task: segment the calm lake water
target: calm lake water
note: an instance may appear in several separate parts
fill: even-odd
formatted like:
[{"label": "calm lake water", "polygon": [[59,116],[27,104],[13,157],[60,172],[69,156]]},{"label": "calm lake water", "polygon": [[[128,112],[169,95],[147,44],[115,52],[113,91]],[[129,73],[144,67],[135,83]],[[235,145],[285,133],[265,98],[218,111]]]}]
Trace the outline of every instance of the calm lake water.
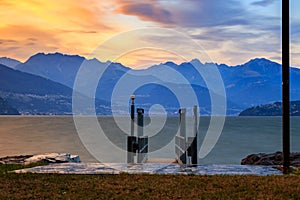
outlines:
[{"label": "calm lake water", "polygon": [[[78,154],[83,162],[95,162],[98,160],[102,162],[126,162],[126,133],[130,134],[130,120],[120,117],[114,120],[112,117],[98,117],[98,128],[95,128],[88,123],[94,120],[88,117],[84,117],[75,124],[73,118],[69,116],[0,116],[0,156],[34,154],[52,152],[68,152],[74,154]],[[242,158],[252,153],[281,151],[281,117],[226,117],[224,128],[218,141],[214,148],[205,158],[200,160],[200,164],[239,164]],[[178,118],[168,118],[164,125],[164,120],[158,117],[150,119],[145,119],[145,126],[144,133],[150,137],[149,146],[149,158],[175,158],[174,147],[174,137],[178,130]],[[300,117],[291,117],[291,151],[300,151]],[[210,118],[208,117],[200,117],[199,132],[200,138],[203,138],[206,133]],[[187,117],[187,135],[191,135],[193,128],[193,120]],[[92,152],[96,159],[88,152]]]}]

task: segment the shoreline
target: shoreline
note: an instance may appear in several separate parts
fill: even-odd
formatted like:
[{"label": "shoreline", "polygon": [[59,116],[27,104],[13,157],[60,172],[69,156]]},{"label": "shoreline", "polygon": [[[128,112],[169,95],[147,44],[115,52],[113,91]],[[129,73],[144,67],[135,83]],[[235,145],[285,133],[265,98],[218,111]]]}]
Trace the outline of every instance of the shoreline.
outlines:
[{"label": "shoreline", "polygon": [[[81,163],[80,156],[69,153],[44,153],[42,154],[30,154],[8,155],[0,158],[0,164],[22,164],[27,162],[25,161],[29,159],[33,161],[30,163],[38,162],[59,163],[66,162],[70,162]],[[256,153],[248,155],[241,159],[240,165],[246,165],[269,166],[278,166],[282,165],[282,152],[278,151],[273,153]],[[142,164],[149,164],[153,163],[162,164],[178,164],[176,158],[148,158],[147,162]],[[300,167],[300,152],[290,152],[290,167]],[[200,166],[204,164],[199,163]],[[84,163],[90,163],[89,161]],[[221,165],[226,165],[224,164],[218,164]],[[57,159],[57,162],[54,160]],[[30,159],[33,158],[34,157],[35,159]],[[96,162],[91,162],[94,163]]]}]

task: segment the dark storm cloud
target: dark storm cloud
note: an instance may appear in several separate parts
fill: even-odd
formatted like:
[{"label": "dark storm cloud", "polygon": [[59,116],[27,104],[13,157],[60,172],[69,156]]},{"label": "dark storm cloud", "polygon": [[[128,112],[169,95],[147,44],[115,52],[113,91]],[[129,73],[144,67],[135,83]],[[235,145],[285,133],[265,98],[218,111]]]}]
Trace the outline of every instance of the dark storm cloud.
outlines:
[{"label": "dark storm cloud", "polygon": [[272,4],[276,1],[278,0],[259,0],[261,1],[256,1],[250,4],[256,6],[260,6],[264,7],[268,6]]},{"label": "dark storm cloud", "polygon": [[184,27],[207,27],[223,25],[241,25],[250,23],[247,14],[246,10],[242,7],[240,2],[235,0],[203,0],[199,1],[187,0],[178,0],[171,3],[165,1],[147,0],[142,2],[140,1],[119,1],[119,6],[116,10],[116,12],[128,15],[136,16],[142,20],[156,22],[161,24],[170,25],[176,25]]},{"label": "dark storm cloud", "polygon": [[171,19],[171,12],[161,7],[157,6],[156,1],[149,0],[147,1],[121,1],[119,2],[119,6],[116,10],[117,13],[120,13],[128,15],[132,15],[136,16],[142,20],[146,21],[150,21],[157,22],[163,24],[173,24],[173,23]]},{"label": "dark storm cloud", "polygon": [[[128,1],[123,1],[119,0],[119,6],[116,10],[116,12],[128,15],[136,16],[140,19],[146,21],[150,21],[165,25],[176,25],[183,28],[196,28],[234,26],[238,25],[243,26],[252,26],[259,29],[266,29],[275,20],[281,20],[276,18],[266,17],[264,15],[250,12],[242,5],[240,1],[234,0],[203,0],[199,1],[191,0],[176,0],[171,3],[164,1],[155,0],[135,1],[134,0]],[[252,4],[266,4],[267,1],[257,1]],[[268,4],[272,2],[268,1]]]},{"label": "dark storm cloud", "polygon": [[[211,0],[193,1],[191,0],[187,3],[190,3],[190,7],[186,8],[179,8],[174,10],[174,17],[176,17],[178,23],[184,26],[193,27],[203,27],[224,26],[241,25],[250,24],[248,16],[247,18],[248,13],[246,11],[242,6],[239,1],[231,0],[224,1],[222,0]],[[183,5],[187,1],[181,1]]]}]

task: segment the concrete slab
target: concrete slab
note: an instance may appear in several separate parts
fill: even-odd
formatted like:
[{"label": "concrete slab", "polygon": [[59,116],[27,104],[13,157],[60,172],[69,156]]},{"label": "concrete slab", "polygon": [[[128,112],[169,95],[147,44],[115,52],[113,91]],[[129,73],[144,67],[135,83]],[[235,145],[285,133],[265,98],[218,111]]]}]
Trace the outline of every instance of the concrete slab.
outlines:
[{"label": "concrete slab", "polygon": [[40,166],[32,168],[17,170],[14,172],[21,173],[51,173],[74,174],[118,174],[122,173],[137,174],[180,174],[209,175],[255,175],[259,176],[272,175],[282,175],[282,172],[276,169],[269,166],[240,165],[197,165],[193,167],[187,167],[183,168],[177,164],[170,164],[158,163],[153,164],[148,163],[144,164],[136,164],[132,165],[119,163],[60,163],[56,164],[52,164],[45,166]]}]

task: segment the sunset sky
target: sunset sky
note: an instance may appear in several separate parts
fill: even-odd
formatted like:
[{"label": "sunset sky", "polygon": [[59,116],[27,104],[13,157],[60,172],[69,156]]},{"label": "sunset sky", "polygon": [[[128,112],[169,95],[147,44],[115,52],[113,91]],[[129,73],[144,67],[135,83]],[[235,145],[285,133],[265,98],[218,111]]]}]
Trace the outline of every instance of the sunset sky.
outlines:
[{"label": "sunset sky", "polygon": [[[241,64],[255,57],[263,57],[277,62],[281,61],[281,0],[171,0],[147,0],[143,1],[121,0],[102,1],[98,0],[66,0],[54,1],[46,0],[42,1],[34,0],[0,0],[0,57],[9,57],[25,62],[31,55],[41,52],[49,53],[56,52],[81,55],[86,57],[103,42],[123,32],[146,27],[158,27],[171,29],[187,35],[204,48],[206,53],[213,62],[222,63],[233,65]],[[122,55],[117,61],[134,68],[140,68],[154,64],[158,64],[167,60],[172,60],[178,63],[182,61],[179,57],[162,49],[158,50],[152,49],[144,49]],[[300,16],[299,12],[300,0],[291,0],[291,60],[293,66],[300,67]],[[188,44],[183,41],[174,41],[170,40],[163,45],[178,45],[183,49],[188,49]],[[143,38],[146,47],[151,42],[157,43],[162,41],[158,38]],[[102,62],[111,59],[97,56]],[[129,40],[141,40],[140,36]],[[191,57],[197,58],[197,55],[191,53]]]}]

